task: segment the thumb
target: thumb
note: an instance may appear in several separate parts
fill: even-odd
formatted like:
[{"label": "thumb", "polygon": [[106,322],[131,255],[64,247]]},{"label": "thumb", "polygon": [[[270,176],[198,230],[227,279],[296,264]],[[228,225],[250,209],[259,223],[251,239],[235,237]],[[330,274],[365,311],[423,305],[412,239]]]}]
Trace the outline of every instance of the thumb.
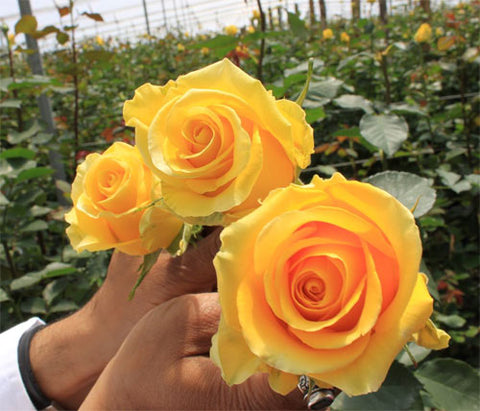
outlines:
[{"label": "thumb", "polygon": [[[161,281],[165,291],[169,293],[166,299],[189,293],[195,293],[212,291],[215,287],[216,281],[216,275],[213,260],[220,246],[220,242],[219,235],[222,228],[216,228],[209,234],[195,244],[190,245],[183,255],[176,257],[167,257],[167,263],[157,261],[163,268],[163,275],[158,277]],[[155,271],[155,267],[151,271]]]}]

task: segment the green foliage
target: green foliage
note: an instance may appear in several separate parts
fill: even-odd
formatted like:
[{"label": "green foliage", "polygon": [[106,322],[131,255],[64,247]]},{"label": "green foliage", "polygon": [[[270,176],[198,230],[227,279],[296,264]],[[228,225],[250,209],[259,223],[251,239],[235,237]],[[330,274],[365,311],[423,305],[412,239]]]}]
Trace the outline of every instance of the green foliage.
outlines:
[{"label": "green foliage", "polygon": [[[39,29],[35,18],[22,18],[15,27],[16,34],[29,33],[38,39],[46,36],[57,37],[59,47],[43,56],[46,76],[31,75],[25,59],[29,52],[10,42],[6,51],[12,59],[13,72],[5,60],[0,63],[0,122],[0,240],[0,325],[2,330],[35,314],[49,321],[76,309],[86,302],[104,280],[109,252],[76,254],[67,243],[63,216],[69,207],[69,192],[76,165],[90,152],[103,150],[114,141],[134,142],[132,130],[123,126],[122,103],[133,96],[134,89],[146,82],[161,84],[227,56],[253,76],[261,59],[264,83],[276,98],[298,99],[308,79],[309,86],[302,105],[315,134],[315,149],[310,166],[300,176],[307,183],[315,173],[327,177],[337,171],[350,178],[366,181],[390,192],[415,213],[424,248],[421,270],[429,277],[428,287],[435,300],[433,320],[453,337],[449,349],[438,353],[408,344],[421,368],[414,370],[408,356],[400,354],[380,392],[352,399],[342,395],[335,401],[335,409],[475,409],[478,405],[478,370],[479,355],[479,212],[480,170],[479,163],[480,123],[478,23],[472,16],[478,15],[478,4],[472,3],[435,11],[429,17],[417,9],[411,14],[393,14],[386,27],[374,17],[353,21],[339,20],[328,22],[335,39],[323,40],[319,26],[309,27],[298,14],[288,13],[288,26],[275,25],[262,34],[257,21],[251,21],[257,31],[249,34],[244,28],[235,36],[209,34],[190,37],[177,31],[164,37],[142,36],[137,42],[91,39],[77,45],[74,60],[72,36],[82,19],[89,18],[101,23],[101,15],[89,12],[73,13],[69,7],[58,8],[63,25]],[[49,133],[38,112],[37,99],[43,93],[50,98],[55,117],[56,133]],[[416,44],[413,39],[416,28],[428,18],[435,34],[429,43]],[[59,178],[57,166],[51,161],[50,150],[60,154],[67,176]],[[194,232],[185,231],[177,238],[176,248]],[[349,34],[349,43],[339,41],[342,30]],[[260,58],[261,41],[265,41],[265,55]],[[313,62],[312,72],[308,75],[308,60]],[[62,21],[78,16],[79,22]],[[77,117],[74,106],[78,94]]]}]

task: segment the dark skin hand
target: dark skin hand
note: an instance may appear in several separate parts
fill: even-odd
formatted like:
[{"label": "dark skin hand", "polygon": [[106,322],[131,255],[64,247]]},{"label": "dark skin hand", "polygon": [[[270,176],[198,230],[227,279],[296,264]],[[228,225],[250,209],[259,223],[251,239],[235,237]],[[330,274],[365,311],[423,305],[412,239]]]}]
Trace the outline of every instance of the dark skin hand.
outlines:
[{"label": "dark skin hand", "polygon": [[81,407],[85,410],[100,409],[163,409],[171,410],[191,409],[306,409],[306,405],[299,390],[296,389],[286,396],[281,396],[270,389],[266,375],[262,374],[255,375],[242,384],[229,387],[222,380],[220,370],[208,357],[212,335],[216,332],[220,315],[217,293],[186,295],[173,299],[150,311],[134,328],[104,371]]},{"label": "dark skin hand", "polygon": [[182,256],[174,258],[165,252],[161,253],[157,261],[138,289],[133,300],[129,301],[128,296],[138,276],[138,269],[143,259],[116,252],[112,256],[105,282],[96,294],[82,309],[70,316],[43,329],[34,336],[30,351],[31,363],[35,377],[46,396],[69,409],[78,408],[103,370],[137,322],[149,311],[172,298],[185,294],[211,291],[215,285],[216,279],[212,260],[219,247],[218,230],[187,250]]}]

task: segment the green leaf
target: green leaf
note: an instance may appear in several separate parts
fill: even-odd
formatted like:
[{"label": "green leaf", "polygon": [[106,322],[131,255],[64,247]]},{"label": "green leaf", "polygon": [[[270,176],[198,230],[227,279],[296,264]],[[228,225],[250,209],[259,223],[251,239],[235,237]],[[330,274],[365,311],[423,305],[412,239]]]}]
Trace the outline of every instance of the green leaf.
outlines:
[{"label": "green leaf", "polygon": [[296,37],[305,37],[309,34],[307,29],[304,21],[300,19],[301,18],[294,13],[288,12],[287,11],[288,17],[288,22],[290,29]]},{"label": "green leaf", "polygon": [[388,156],[392,156],[400,147],[403,142],[407,139],[408,133],[408,125],[404,119],[395,115],[382,114],[378,115],[372,114],[365,114],[360,121],[360,131],[363,137],[370,143],[383,150]]},{"label": "green leaf", "polygon": [[0,191],[0,206],[4,206],[10,203],[10,202],[6,196]]},{"label": "green leaf", "polygon": [[428,116],[428,113],[427,113],[417,105],[414,105],[406,103],[392,103],[389,107],[390,110],[395,113],[402,114],[413,114],[423,116]]},{"label": "green leaf", "polygon": [[46,305],[43,299],[39,297],[35,297],[27,299],[20,304],[20,310],[27,313],[32,314],[46,314]]},{"label": "green leaf", "polygon": [[36,284],[42,280],[42,271],[40,271],[36,272],[28,273],[14,280],[10,283],[10,288],[12,291],[16,291],[21,289],[30,287]]},{"label": "green leaf", "polygon": [[53,262],[49,264],[42,270],[43,274],[43,278],[50,278],[69,275],[73,274],[78,272],[76,268],[69,264],[64,263],[60,262]]},{"label": "green leaf", "polygon": [[65,289],[68,284],[64,279],[59,279],[61,280],[54,280],[47,284],[42,293],[43,298],[45,301],[47,305],[52,305],[51,304],[55,298],[59,296]]},{"label": "green leaf", "polygon": [[1,102],[0,103],[0,108],[13,108],[20,109],[22,104],[21,101],[22,100],[13,99],[9,99]]},{"label": "green leaf", "polygon": [[441,169],[437,169],[437,173],[441,179],[444,184],[452,190],[456,192],[457,194],[463,191],[469,191],[472,187],[469,181],[465,179],[461,181],[461,177],[459,174]]},{"label": "green leaf", "polygon": [[309,92],[310,96],[317,96],[324,97],[330,99],[334,98],[338,93],[339,90],[344,83],[342,80],[337,79],[333,77],[327,78],[329,79],[318,81],[312,81],[312,83]]},{"label": "green leaf", "polygon": [[104,21],[103,17],[99,14],[97,13],[93,13],[83,12],[82,15],[84,15],[89,18],[93,20],[98,22],[102,22]]},{"label": "green leaf", "polygon": [[50,308],[49,312],[51,313],[60,312],[67,312],[76,311],[79,307],[75,302],[66,300],[62,300]]},{"label": "green leaf", "polygon": [[83,53],[83,55],[89,62],[100,61],[108,61],[113,58],[114,54],[113,52],[106,50],[100,49],[98,50],[89,50]]},{"label": "green leaf", "polygon": [[0,289],[0,303],[3,302],[11,300],[11,299],[6,292],[6,291],[1,288]]},{"label": "green leaf", "polygon": [[390,368],[387,376],[380,389],[376,392],[361,396],[349,397],[343,393],[338,396],[332,405],[333,410],[423,410],[423,406],[420,395],[420,391],[421,385],[409,370],[398,362],[394,362]]},{"label": "green leaf", "polygon": [[[417,364],[424,360],[431,352],[433,350],[418,345],[410,341],[407,345]],[[406,366],[412,366],[413,364],[408,354],[404,348],[397,357],[397,361],[402,364]]]},{"label": "green leaf", "polygon": [[309,88],[313,72],[313,59],[309,59],[308,62],[308,66],[307,75],[304,87],[298,98],[296,99],[296,103],[301,106],[302,106]]},{"label": "green leaf", "polygon": [[58,262],[54,262],[49,264],[41,270],[36,272],[32,272],[28,273],[21,277],[14,280],[10,283],[10,289],[14,291],[29,287],[38,283],[43,279],[67,275],[77,272],[77,269],[69,264]]},{"label": "green leaf", "polygon": [[53,174],[54,170],[48,167],[36,167],[31,169],[23,170],[18,176],[16,180],[18,184],[18,182],[20,182],[31,179],[36,178],[38,178],[46,176]]},{"label": "green leaf", "polygon": [[431,186],[431,181],[411,173],[395,171],[385,171],[368,177],[365,181],[388,192],[398,200],[406,207],[411,210],[415,207],[413,214],[417,218],[427,213],[434,205],[436,198],[436,192]]},{"label": "green leaf", "polygon": [[60,31],[58,31],[56,35],[57,42],[62,45],[66,43],[69,39],[69,35],[67,33]]},{"label": "green leaf", "polygon": [[19,230],[22,232],[30,232],[43,231],[48,229],[48,225],[45,221],[41,220],[35,220]]},{"label": "green leaf", "polygon": [[471,366],[464,362],[450,358],[438,358],[431,361],[426,362],[415,372],[415,376],[422,382],[426,391],[430,394],[431,398],[438,408],[451,411],[462,410],[473,410],[478,409],[478,405],[480,401],[479,394],[480,381],[479,374]]},{"label": "green leaf", "polygon": [[31,150],[24,148],[10,148],[12,149],[7,149],[1,152],[0,154],[0,158],[20,158],[33,159],[35,155],[35,152]]},{"label": "green leaf", "polygon": [[452,328],[460,328],[464,326],[466,322],[466,319],[458,315],[452,314],[454,315],[450,315],[436,314],[435,319],[439,322],[448,326]]},{"label": "green leaf", "polygon": [[315,107],[317,108],[313,108],[305,109],[307,123],[311,124],[326,117],[326,114],[323,108],[324,107]]},{"label": "green leaf", "polygon": [[238,38],[234,36],[223,35],[219,35],[211,39],[205,41],[192,44],[190,47],[195,49],[205,47],[209,48],[213,50],[216,57],[221,58],[227,53],[235,48],[238,42]]},{"label": "green leaf", "polygon": [[35,121],[30,128],[22,132],[17,132],[13,131],[8,134],[7,139],[10,144],[15,145],[16,145],[23,142],[28,139],[32,138],[35,135],[40,131],[42,130],[41,126],[40,125],[37,121]]},{"label": "green leaf", "polygon": [[130,292],[128,298],[130,300],[134,298],[135,293],[136,289],[140,286],[145,277],[151,269],[157,260],[160,253],[161,253],[162,249],[158,249],[158,250],[144,256],[143,262],[139,268],[140,273],[138,278],[133,288]]},{"label": "green leaf", "polygon": [[16,34],[21,33],[30,34],[35,32],[37,27],[37,21],[35,17],[31,15],[24,15],[15,25],[15,32]]},{"label": "green leaf", "polygon": [[348,109],[358,109],[362,110],[366,113],[373,113],[372,104],[370,101],[361,96],[357,95],[344,94],[334,100],[333,99],[334,103],[343,108]]}]

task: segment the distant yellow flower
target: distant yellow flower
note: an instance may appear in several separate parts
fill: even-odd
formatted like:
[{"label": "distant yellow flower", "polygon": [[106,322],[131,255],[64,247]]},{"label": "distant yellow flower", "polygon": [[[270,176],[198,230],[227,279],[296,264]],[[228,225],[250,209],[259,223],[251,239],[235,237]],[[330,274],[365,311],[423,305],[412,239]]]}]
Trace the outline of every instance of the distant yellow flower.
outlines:
[{"label": "distant yellow flower", "polygon": [[207,39],[207,36],[203,34],[199,36],[200,40],[204,41],[205,40]]},{"label": "distant yellow flower", "polygon": [[9,33],[8,36],[8,43],[11,45],[15,44],[15,34],[13,33]]},{"label": "distant yellow flower", "polygon": [[184,32],[184,37],[189,38],[190,37],[190,33],[187,31]]},{"label": "distant yellow flower", "polygon": [[437,36],[442,36],[444,33],[444,29],[441,27],[437,27],[435,30],[436,37]]},{"label": "distant yellow flower", "polygon": [[328,29],[323,30],[322,35],[324,40],[332,39],[334,36],[333,31],[331,29],[327,28]]},{"label": "distant yellow flower", "polygon": [[102,37],[98,35],[95,37],[95,41],[99,46],[103,46],[105,43]]},{"label": "distant yellow flower", "polygon": [[377,0],[367,0],[367,3],[374,4],[376,1]]},{"label": "distant yellow flower", "polygon": [[247,32],[249,33],[253,33],[255,32],[255,28],[251,25],[247,27]]},{"label": "distant yellow flower", "polygon": [[201,50],[201,54],[205,56],[209,54],[210,53],[210,49],[207,47],[202,47]]},{"label": "distant yellow flower", "polygon": [[414,37],[415,42],[420,43],[426,42],[430,41],[430,40],[432,36],[432,30],[431,26],[427,23],[423,23],[419,28],[415,34]]},{"label": "distant yellow flower", "polygon": [[350,37],[347,32],[342,32],[341,35],[340,40],[345,43],[349,43],[350,41]]},{"label": "distant yellow flower", "polygon": [[235,36],[238,32],[238,27],[234,25],[229,25],[224,28],[225,33],[228,35]]},{"label": "distant yellow flower", "polygon": [[179,43],[177,45],[177,49],[180,53],[181,52],[185,51],[185,46],[183,44]]},{"label": "distant yellow flower", "polygon": [[255,9],[254,11],[253,9],[253,17],[254,19],[258,19],[260,18],[260,14],[259,10]]}]

